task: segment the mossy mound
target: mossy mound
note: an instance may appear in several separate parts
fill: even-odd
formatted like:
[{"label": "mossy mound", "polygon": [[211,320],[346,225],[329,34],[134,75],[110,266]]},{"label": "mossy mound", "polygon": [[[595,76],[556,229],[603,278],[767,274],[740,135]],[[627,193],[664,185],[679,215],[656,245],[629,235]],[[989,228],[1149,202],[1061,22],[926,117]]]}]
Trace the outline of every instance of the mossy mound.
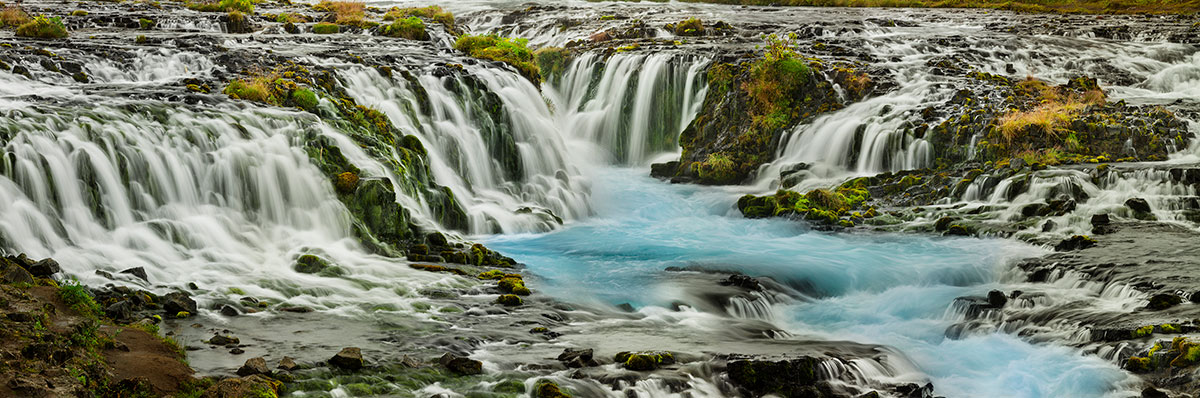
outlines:
[{"label": "mossy mound", "polygon": [[60,17],[35,16],[30,21],[18,26],[15,33],[19,37],[23,37],[49,39],[55,39],[64,38],[68,36],[67,30]]},{"label": "mossy mound", "polygon": [[500,37],[493,35],[463,35],[456,40],[454,48],[476,58],[482,58],[502,62],[514,67],[524,76],[535,84],[542,79],[532,51],[527,48],[528,39]]},{"label": "mossy mound", "polygon": [[655,370],[663,366],[671,365],[675,363],[675,357],[673,353],[665,351],[640,351],[638,352],[620,352],[614,356],[614,361],[622,365],[626,369],[637,371],[648,371]]}]

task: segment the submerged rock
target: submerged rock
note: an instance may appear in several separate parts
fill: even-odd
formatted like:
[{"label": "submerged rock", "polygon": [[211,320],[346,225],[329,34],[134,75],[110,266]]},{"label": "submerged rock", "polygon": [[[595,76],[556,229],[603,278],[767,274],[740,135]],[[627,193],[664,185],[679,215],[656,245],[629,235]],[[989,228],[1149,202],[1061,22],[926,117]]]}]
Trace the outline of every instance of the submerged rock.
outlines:
[{"label": "submerged rock", "polygon": [[593,358],[593,349],[582,349],[578,350],[568,348],[556,358],[569,368],[578,368],[600,366]]},{"label": "submerged rock", "polygon": [[242,367],[239,368],[236,373],[240,376],[248,376],[262,374],[267,375],[271,374],[263,357],[257,357],[246,360]]}]

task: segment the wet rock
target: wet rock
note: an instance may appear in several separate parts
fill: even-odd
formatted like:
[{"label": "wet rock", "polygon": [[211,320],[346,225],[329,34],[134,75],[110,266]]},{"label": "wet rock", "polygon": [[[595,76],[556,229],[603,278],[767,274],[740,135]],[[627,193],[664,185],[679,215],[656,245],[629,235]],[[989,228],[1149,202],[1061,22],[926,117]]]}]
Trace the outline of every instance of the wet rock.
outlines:
[{"label": "wet rock", "polygon": [[257,357],[255,358],[251,358],[246,360],[242,367],[237,370],[237,375],[245,377],[245,376],[258,375],[260,374],[269,375],[270,372],[263,357]]},{"label": "wet rock", "polygon": [[187,293],[179,292],[172,292],[160,297],[165,314],[174,315],[180,312],[186,312],[190,314],[194,314],[197,313],[197,304]]},{"label": "wet rock", "polygon": [[213,385],[205,391],[203,396],[207,398],[236,398],[270,396],[276,396],[282,386],[282,383],[262,375],[252,375],[252,376],[240,378],[234,378],[222,380]]},{"label": "wet rock", "polygon": [[334,356],[328,361],[331,366],[346,370],[356,370],[361,369],[364,365],[364,361],[360,349],[356,347],[348,347],[343,349]]},{"label": "wet rock", "polygon": [[1005,306],[1008,300],[1004,293],[998,290],[993,290],[988,293],[987,298],[988,304],[993,307],[997,308],[1001,308]]},{"label": "wet rock", "polygon": [[277,368],[287,371],[293,371],[299,368],[299,366],[293,358],[286,356],[279,361]]},{"label": "wet rock", "polygon": [[570,368],[578,368],[600,366],[593,358],[593,349],[584,349],[578,350],[568,348],[556,358]]},{"label": "wet rock", "polygon": [[633,313],[631,312],[636,312],[636,309],[629,303],[623,303],[616,306],[619,310],[626,312]]},{"label": "wet rock", "polygon": [[674,353],[663,351],[642,351],[640,352],[620,352],[614,356],[614,361],[621,364],[625,369],[637,371],[648,371],[655,370],[662,366],[671,365],[675,363]]},{"label": "wet rock", "polygon": [[245,352],[243,349],[235,347],[236,348],[232,348],[229,352],[234,355],[239,355],[244,353]]},{"label": "wet rock", "polygon": [[532,393],[532,398],[569,398],[570,396],[563,393],[558,385],[552,381],[542,380],[536,384]]},{"label": "wet rock", "polygon": [[225,316],[237,316],[241,314],[237,309],[230,305],[225,305],[220,309],[220,313]]},{"label": "wet rock", "polygon": [[1092,216],[1091,219],[1092,230],[1093,234],[1109,234],[1115,231],[1112,225],[1110,216],[1107,214],[1097,214]]},{"label": "wet rock", "polygon": [[496,303],[506,306],[519,306],[523,304],[523,300],[519,296],[512,294],[507,294],[497,297]]},{"label": "wet rock", "polygon": [[750,290],[757,291],[763,290],[762,286],[757,279],[744,275],[738,274],[734,274],[729,276],[726,280],[721,281],[720,284],[724,286],[735,286]]},{"label": "wet rock", "polygon": [[1064,240],[1055,246],[1055,251],[1069,251],[1080,250],[1095,246],[1097,241],[1087,236],[1080,235],[1076,235]]},{"label": "wet rock", "polygon": [[1139,198],[1132,198],[1125,201],[1125,206],[1131,209],[1136,213],[1147,213],[1151,212],[1151,207],[1145,199]]},{"label": "wet rock", "polygon": [[737,360],[729,362],[727,370],[731,382],[738,387],[747,391],[756,396],[775,394],[791,397],[796,396],[825,396],[815,387],[818,379],[820,360],[812,357],[803,357],[799,358],[775,361],[765,360]]},{"label": "wet rock", "polygon": [[935,222],[935,231],[941,232],[946,231],[955,220],[954,218],[948,217],[942,217]]},{"label": "wet rock", "polygon": [[1148,309],[1153,310],[1163,310],[1182,303],[1182,298],[1175,294],[1164,293],[1160,294],[1157,294],[1151,297],[1147,306]]},{"label": "wet rock", "polygon": [[143,267],[135,267],[131,268],[121,271],[119,273],[132,275],[136,277],[145,281],[148,281],[148,276],[146,272]]},{"label": "wet rock", "polygon": [[948,227],[944,234],[946,236],[971,236],[971,232],[966,226],[960,225],[955,224]]},{"label": "wet rock", "polygon": [[1170,398],[1169,395],[1163,392],[1152,387],[1147,387],[1143,389],[1140,396],[1143,398]]},{"label": "wet rock", "polygon": [[240,343],[240,339],[236,337],[216,334],[206,342],[209,344],[214,345],[226,346],[231,345],[235,345]]},{"label": "wet rock", "polygon": [[57,261],[48,258],[37,262],[29,266],[28,270],[34,277],[47,277],[56,273],[61,272],[61,268],[57,262]]},{"label": "wet rock", "polygon": [[298,272],[308,274],[314,274],[322,271],[330,267],[330,263],[326,260],[318,256],[310,254],[305,254],[298,257],[294,266],[293,269]]},{"label": "wet rock", "polygon": [[1190,299],[1189,301],[1193,303],[1200,303],[1200,291],[1196,291],[1198,292],[1194,292],[1190,295]]},{"label": "wet rock", "polygon": [[462,375],[476,375],[482,373],[482,362],[468,358],[455,355],[451,353],[447,353],[438,359],[439,364],[456,373]]}]

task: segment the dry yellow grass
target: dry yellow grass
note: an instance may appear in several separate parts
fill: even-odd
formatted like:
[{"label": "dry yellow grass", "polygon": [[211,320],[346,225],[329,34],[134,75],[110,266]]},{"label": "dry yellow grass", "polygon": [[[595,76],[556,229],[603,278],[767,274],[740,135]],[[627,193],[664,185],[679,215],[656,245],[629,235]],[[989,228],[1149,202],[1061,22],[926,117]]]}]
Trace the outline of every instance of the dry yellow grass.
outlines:
[{"label": "dry yellow grass", "polygon": [[314,8],[331,12],[335,15],[335,22],[339,24],[356,25],[360,24],[364,21],[365,15],[365,3],[358,1],[330,1],[326,0],[317,4]]},{"label": "dry yellow grass", "polygon": [[1030,133],[1038,133],[1056,138],[1075,117],[1079,111],[1090,105],[1106,103],[1106,95],[1101,90],[1092,90],[1079,95],[1074,93],[1064,96],[1059,89],[1039,80],[1029,78],[1017,84],[1016,90],[1038,99],[1041,105],[1025,111],[1013,110],[1002,116],[998,121],[998,128],[1005,141],[1010,144]]},{"label": "dry yellow grass", "polygon": [[5,27],[12,27],[14,28],[27,23],[31,21],[30,16],[17,6],[8,6],[0,10],[0,26]]}]

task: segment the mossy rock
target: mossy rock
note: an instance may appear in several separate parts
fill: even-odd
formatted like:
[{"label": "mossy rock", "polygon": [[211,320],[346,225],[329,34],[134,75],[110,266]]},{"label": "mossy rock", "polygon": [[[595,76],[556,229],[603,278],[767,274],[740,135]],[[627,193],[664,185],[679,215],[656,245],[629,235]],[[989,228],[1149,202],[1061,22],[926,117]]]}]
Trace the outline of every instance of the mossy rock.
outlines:
[{"label": "mossy rock", "polygon": [[637,371],[648,371],[655,370],[662,366],[671,365],[675,363],[674,355],[670,352],[664,351],[641,351],[639,352],[620,352],[614,356],[614,361],[622,364],[625,369]]},{"label": "mossy rock", "polygon": [[561,391],[563,390],[554,382],[546,380],[540,380],[535,386],[532,394],[532,398],[568,398],[571,396]]},{"label": "mossy rock", "polygon": [[512,294],[507,294],[497,297],[496,303],[506,306],[519,306],[523,304],[523,300],[519,296]]},{"label": "mossy rock", "polygon": [[298,257],[293,268],[297,272],[309,274],[316,274],[330,267],[330,263],[326,260],[316,255],[306,254]]}]

